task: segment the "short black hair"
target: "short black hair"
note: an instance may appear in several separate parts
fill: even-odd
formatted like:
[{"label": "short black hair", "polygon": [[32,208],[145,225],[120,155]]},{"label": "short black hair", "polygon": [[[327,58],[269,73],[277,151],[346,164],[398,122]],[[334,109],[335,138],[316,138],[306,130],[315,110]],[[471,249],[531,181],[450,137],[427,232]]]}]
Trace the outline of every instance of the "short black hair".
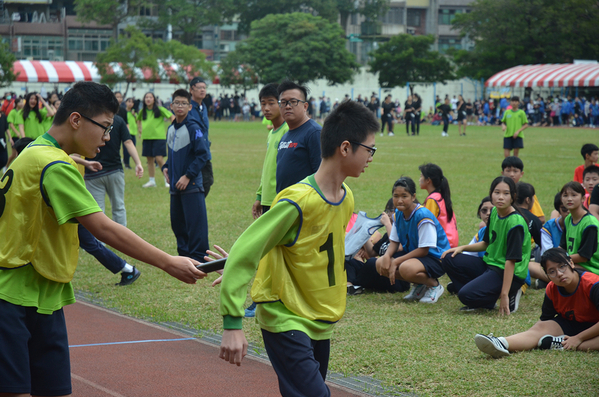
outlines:
[{"label": "short black hair", "polygon": [[484,204],[488,202],[491,202],[491,197],[489,196],[485,196],[481,201],[481,202],[478,207],[477,212],[476,214],[479,219],[481,219],[480,214],[480,212]]},{"label": "short black hair", "polygon": [[590,143],[586,143],[588,144],[584,144],[581,149],[581,154],[584,160],[586,160],[586,156],[587,154],[590,155],[595,151],[599,151],[599,147],[597,145]]},{"label": "short black hair", "polygon": [[599,175],[599,167],[595,165],[591,165],[587,167],[586,167],[583,172],[583,180],[585,176],[590,173],[594,173],[598,175]]},{"label": "short black hair", "polygon": [[278,84],[274,83],[271,83],[267,84],[260,90],[259,95],[259,100],[261,100],[264,98],[273,97],[277,99],[277,101],[279,97],[279,93],[277,89],[278,88]]},{"label": "short black hair", "polygon": [[182,97],[186,98],[191,104],[191,95],[188,90],[184,89],[177,89],[172,95],[172,97],[173,101],[175,97]]},{"label": "short black hair", "polygon": [[520,102],[520,100],[518,96],[512,96],[510,100],[511,101]]},{"label": "short black hair", "polygon": [[561,192],[557,192],[554,198],[554,209],[559,212],[561,212],[560,209],[563,205],[563,203],[561,197],[562,196]]},{"label": "short black hair", "polygon": [[205,80],[203,78],[199,77],[194,77],[190,82],[190,87],[192,87],[199,83],[203,83],[206,84]]},{"label": "short black hair", "polygon": [[27,145],[28,145],[35,140],[26,136],[15,141],[13,147],[15,151],[16,149],[17,154],[19,154],[25,149]]},{"label": "short black hair", "polygon": [[569,255],[563,248],[559,247],[554,247],[556,248],[551,248],[544,252],[541,258],[541,266],[546,273],[547,261],[549,261],[560,264],[568,264],[571,260]]},{"label": "short black hair", "polygon": [[416,194],[416,186],[413,180],[408,176],[403,176],[396,180],[395,182],[392,189],[392,194],[397,187],[401,187],[408,191],[411,195],[415,196]]},{"label": "short black hair", "polygon": [[570,181],[563,186],[560,192],[560,196],[561,196],[569,189],[570,189],[582,196],[584,199],[586,192],[583,186],[578,182],[574,181]]},{"label": "short black hair", "polygon": [[518,169],[522,171],[523,171],[524,165],[522,161],[519,157],[513,156],[509,156],[504,159],[501,166],[502,167],[502,171],[509,167],[517,168]]},{"label": "short black hair", "polygon": [[278,94],[279,98],[282,92],[294,89],[301,91],[304,96],[303,100],[305,101],[306,100],[308,96],[309,90],[308,88],[302,85],[297,84],[290,80],[286,80],[288,79],[282,81],[279,85],[277,89]]},{"label": "short black hair", "polygon": [[324,122],[321,133],[321,150],[322,158],[325,159],[334,155],[336,149],[345,141],[349,141],[354,151],[359,147],[358,143],[364,142],[368,136],[374,134],[380,129],[380,125],[373,112],[360,103],[353,101],[347,101],[342,103],[335,109],[331,112]]},{"label": "short black hair", "polygon": [[74,111],[91,118],[106,113],[116,114],[119,108],[119,104],[114,94],[108,86],[93,82],[82,81],[77,83],[64,94],[61,104],[55,116],[53,125],[61,125],[66,122],[69,117]]}]

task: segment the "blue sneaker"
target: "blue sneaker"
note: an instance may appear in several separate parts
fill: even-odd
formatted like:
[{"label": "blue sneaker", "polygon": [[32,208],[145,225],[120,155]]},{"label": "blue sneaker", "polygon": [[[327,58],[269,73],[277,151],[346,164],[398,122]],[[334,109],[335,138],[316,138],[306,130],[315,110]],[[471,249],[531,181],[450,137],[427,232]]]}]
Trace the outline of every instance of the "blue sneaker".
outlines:
[{"label": "blue sneaker", "polygon": [[254,301],[249,307],[245,309],[245,313],[244,316],[247,317],[255,317],[256,308],[256,304]]}]

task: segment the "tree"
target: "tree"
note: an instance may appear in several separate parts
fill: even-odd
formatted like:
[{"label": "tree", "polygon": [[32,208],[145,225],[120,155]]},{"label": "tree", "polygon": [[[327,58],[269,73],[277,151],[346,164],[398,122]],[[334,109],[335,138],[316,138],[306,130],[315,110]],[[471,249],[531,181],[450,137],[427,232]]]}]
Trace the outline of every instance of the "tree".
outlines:
[{"label": "tree", "polygon": [[113,38],[118,41],[118,25],[131,16],[138,15],[140,8],[147,4],[147,0],[104,0],[100,1],[96,0],[75,0],[75,12],[79,21],[84,22],[95,22],[102,25],[111,25],[113,28]]},{"label": "tree", "polygon": [[448,80],[454,79],[453,67],[448,58],[436,51],[429,50],[435,38],[431,35],[425,36],[414,36],[406,34],[400,34],[392,38],[370,54],[374,58],[369,63],[372,73],[379,73],[379,83],[381,87],[396,87],[406,86],[409,81],[411,90],[414,83],[427,83],[438,82],[443,83]]},{"label": "tree", "polygon": [[202,76],[211,81],[216,75],[213,63],[206,60],[206,55],[194,46],[186,45],[176,40],[172,40],[168,42],[159,41],[155,43],[154,51],[156,55],[158,62],[177,65],[177,69],[171,71],[169,76],[161,76],[162,79],[175,77],[178,82],[188,84],[194,76]]},{"label": "tree", "polygon": [[575,58],[594,59],[599,58],[599,35],[595,25],[599,19],[599,8],[596,0],[574,0],[566,2],[559,0],[476,0],[471,6],[471,12],[458,15],[453,22],[454,28],[460,30],[463,37],[467,36],[476,43],[472,52],[454,51],[454,61],[458,67],[457,73],[459,77],[488,78],[500,71],[518,65],[548,63],[571,63]]},{"label": "tree", "polygon": [[206,25],[219,24],[223,21],[233,16],[233,9],[232,0],[152,0],[158,15],[158,19],[146,19],[142,21],[142,26],[147,28],[164,30],[170,23],[174,29],[183,33],[179,40],[186,45],[192,45],[197,33],[201,31],[201,27]]},{"label": "tree", "polygon": [[234,52],[241,63],[251,66],[258,74],[262,82],[276,82],[288,77],[301,83],[319,79],[326,79],[331,85],[344,83],[350,81],[360,65],[355,60],[355,56],[346,50],[344,32],[337,23],[332,23],[321,17],[317,17],[304,13],[270,15],[252,23],[250,37],[238,45]]},{"label": "tree", "polygon": [[239,15],[239,30],[244,33],[249,33],[252,22],[263,18],[271,14],[281,14],[299,12],[303,12],[322,17],[332,22],[336,22],[340,16],[341,26],[345,31],[349,16],[353,13],[358,13],[375,20],[386,12],[389,6],[390,0],[302,0],[298,2],[293,2],[286,0],[234,0],[235,8]]},{"label": "tree", "polygon": [[219,73],[221,86],[228,87],[232,86],[237,90],[243,90],[245,98],[245,95],[246,90],[253,88],[259,83],[259,76],[253,68],[252,66],[243,63],[238,52],[231,52],[220,62]]},{"label": "tree", "polygon": [[0,87],[5,87],[11,85],[12,82],[16,80],[17,76],[13,72],[14,65],[16,58],[10,50],[8,43],[0,43]]},{"label": "tree", "polygon": [[[104,83],[112,85],[118,82],[127,82],[125,96],[131,82],[139,80],[144,80],[144,76],[139,74],[139,69],[151,70],[150,77],[145,81],[155,81],[160,79],[169,80],[175,78],[180,83],[188,83],[189,76],[202,75],[212,78],[215,74],[211,63],[206,61],[203,53],[193,46],[187,46],[175,40],[168,42],[154,42],[136,27],[132,25],[125,28],[125,35],[121,35],[118,42],[113,40],[104,53],[97,54],[97,67]],[[177,68],[165,73],[160,67],[159,63],[175,64]],[[113,65],[119,62],[119,70],[115,71]]]}]

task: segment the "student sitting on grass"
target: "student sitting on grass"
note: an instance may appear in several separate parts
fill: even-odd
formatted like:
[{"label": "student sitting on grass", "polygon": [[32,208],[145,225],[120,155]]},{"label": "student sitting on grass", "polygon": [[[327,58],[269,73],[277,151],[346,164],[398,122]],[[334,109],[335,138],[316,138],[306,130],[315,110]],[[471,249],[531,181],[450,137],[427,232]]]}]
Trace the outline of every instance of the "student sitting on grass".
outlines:
[{"label": "student sitting on grass", "polygon": [[427,191],[428,195],[424,202],[424,207],[433,213],[445,231],[445,232],[451,248],[459,246],[459,237],[457,227],[456,217],[453,209],[450,190],[447,178],[443,174],[442,170],[437,164],[428,163],[420,166],[419,169],[421,173],[419,180],[420,188]]},{"label": "student sitting on grass", "polygon": [[393,227],[394,208],[393,199],[389,199],[380,220],[385,227],[385,233],[381,236],[379,232],[375,232],[358,253],[352,258],[346,261],[346,267],[348,282],[348,294],[353,295],[361,293],[365,289],[384,292],[405,292],[411,287],[409,282],[396,280],[395,284],[391,284],[389,278],[379,275],[376,269],[376,263],[377,257],[384,255],[389,247],[389,235],[392,233]]},{"label": "student sitting on grass", "polygon": [[[484,235],[488,222],[489,217],[494,206],[493,205],[490,196],[487,196],[482,199],[477,211],[477,217],[481,220],[479,224],[479,230],[473,237],[469,244],[469,245],[477,243],[483,240]],[[474,252],[470,252],[466,251],[462,253],[473,256],[483,257],[486,251]]]},{"label": "student sitting on grass", "polygon": [[436,303],[445,290],[438,280],[444,273],[441,265],[440,258],[444,251],[450,248],[445,232],[436,217],[427,209],[419,204],[416,198],[416,188],[412,179],[408,177],[402,177],[395,182],[392,191],[393,199],[396,210],[394,227],[389,237],[390,243],[386,253],[376,261],[377,273],[389,278],[392,286],[397,279],[415,283],[413,290],[403,299],[412,300],[417,300],[424,303]]},{"label": "student sitting on grass", "polygon": [[599,275],[599,264],[598,237],[599,222],[594,216],[587,212],[583,205],[585,191],[582,185],[577,182],[572,181],[565,184],[561,191],[563,205],[568,209],[570,213],[566,218],[564,224],[565,228],[560,242],[560,246],[567,251],[575,265]]},{"label": "student sitting on grass", "polygon": [[585,199],[583,205],[588,210],[590,206],[591,196],[595,186],[599,183],[599,166],[591,165],[586,168],[583,172],[583,182],[582,184],[586,191]]},{"label": "student sitting on grass", "polygon": [[[480,308],[493,309],[498,298],[500,300],[499,313],[509,315],[517,310],[522,292],[521,288],[528,273],[528,266],[531,250],[531,238],[526,221],[514,206],[516,198],[516,186],[510,178],[503,176],[495,179],[492,183],[489,192],[494,205],[483,240],[475,244],[453,248],[444,253],[442,265],[450,278],[461,302],[466,305],[460,310],[468,310]],[[465,251],[479,252],[485,250],[487,254],[482,258],[459,254]]]},{"label": "student sitting on grass", "polygon": [[483,352],[497,358],[508,355],[512,352],[530,350],[534,348],[560,350],[579,350],[584,351],[599,350],[599,276],[590,272],[575,268],[570,256],[561,248],[551,248],[544,253],[541,260],[541,266],[551,281],[547,286],[540,320],[527,331],[507,337],[494,337],[493,334],[488,335],[476,334],[475,339],[476,346]]},{"label": "student sitting on grass", "polygon": [[581,150],[581,154],[584,160],[584,164],[576,167],[574,174],[573,180],[583,184],[583,173],[586,168],[592,165],[599,166],[597,162],[599,159],[599,148],[596,144],[588,143],[582,146]]},{"label": "student sitting on grass", "polygon": [[[541,257],[548,249],[559,247],[564,228],[564,219],[568,216],[569,212],[562,202],[561,192],[558,192],[554,198],[554,207],[559,216],[551,219],[544,224],[541,230],[541,249],[540,253]],[[534,283],[532,283],[532,287],[536,289],[544,289],[550,280],[545,273],[538,262],[531,261],[529,264],[529,272],[531,276],[536,279]]]}]

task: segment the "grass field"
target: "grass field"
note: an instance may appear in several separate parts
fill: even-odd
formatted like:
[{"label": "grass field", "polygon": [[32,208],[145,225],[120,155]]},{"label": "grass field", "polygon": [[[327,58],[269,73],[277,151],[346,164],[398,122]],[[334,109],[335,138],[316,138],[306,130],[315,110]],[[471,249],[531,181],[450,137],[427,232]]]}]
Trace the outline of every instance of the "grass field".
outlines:
[{"label": "grass field", "polygon": [[[402,294],[367,293],[348,297],[347,313],[337,326],[333,337],[330,370],[346,374],[371,376],[398,390],[428,396],[599,396],[599,353],[537,351],[515,354],[500,360],[490,359],[476,348],[473,342],[473,334],[493,332],[496,336],[507,335],[525,330],[538,320],[544,292],[529,290],[523,297],[518,312],[508,317],[500,317],[495,313],[462,313],[457,310],[462,306],[456,297],[445,294],[437,304],[404,303]],[[378,150],[373,161],[360,178],[347,180],[355,196],[356,210],[365,210],[371,217],[379,214],[390,196],[393,183],[400,175],[409,175],[418,182],[420,163],[433,162],[441,166],[450,184],[462,244],[467,244],[477,230],[476,209],[481,199],[487,195],[492,179],[500,174],[503,157],[501,129],[497,127],[468,127],[467,137],[458,137],[457,126],[450,126],[449,137],[441,138],[441,128],[423,124],[419,137],[406,137],[404,125],[398,125],[395,137],[376,137]],[[212,288],[207,280],[192,286],[183,284],[152,267],[132,260],[143,272],[142,277],[131,287],[116,288],[112,285],[119,280],[85,253],[81,253],[79,266],[74,279],[75,289],[93,294],[108,306],[128,315],[154,321],[178,322],[198,329],[222,332],[222,319],[219,313],[219,287]],[[229,249],[237,238],[252,221],[251,210],[259,180],[265,151],[266,131],[260,123],[220,123],[212,123],[210,132],[215,178],[215,184],[207,199],[211,243]],[[525,165],[523,180],[534,185],[539,200],[548,218],[553,206],[553,197],[560,187],[572,178],[575,167],[581,164],[580,148],[586,142],[596,142],[597,131],[588,129],[565,129],[531,128],[525,131],[525,149],[520,153]],[[169,220],[169,196],[166,188],[141,189],[148,176],[138,181],[131,170],[126,171],[126,200],[129,227],[145,239],[172,254],[177,251]],[[243,321],[249,343],[262,346],[259,328],[252,319]],[[417,194],[420,200],[425,199],[425,190]],[[163,186],[162,177],[157,175],[158,186]],[[440,281],[445,285],[448,279],[445,275]]]}]

